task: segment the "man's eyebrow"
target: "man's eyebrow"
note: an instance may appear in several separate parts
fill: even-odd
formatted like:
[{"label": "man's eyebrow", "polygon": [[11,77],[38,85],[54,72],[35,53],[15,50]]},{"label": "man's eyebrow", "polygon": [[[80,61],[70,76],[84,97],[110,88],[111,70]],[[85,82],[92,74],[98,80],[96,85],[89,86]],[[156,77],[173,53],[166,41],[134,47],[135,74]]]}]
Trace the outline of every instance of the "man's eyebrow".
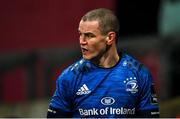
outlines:
[{"label": "man's eyebrow", "polygon": [[91,32],[84,32],[84,33],[79,30],[78,31],[78,32],[86,35],[87,34],[94,34]]},{"label": "man's eyebrow", "polygon": [[91,32],[86,32],[83,34],[94,34]]}]

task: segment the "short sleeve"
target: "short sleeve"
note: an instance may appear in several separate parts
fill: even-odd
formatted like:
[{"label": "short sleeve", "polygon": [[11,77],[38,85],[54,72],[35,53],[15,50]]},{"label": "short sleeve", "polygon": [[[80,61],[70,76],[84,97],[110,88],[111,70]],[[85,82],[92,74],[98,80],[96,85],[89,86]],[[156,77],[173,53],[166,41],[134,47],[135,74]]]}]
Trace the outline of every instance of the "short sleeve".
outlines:
[{"label": "short sleeve", "polygon": [[64,113],[68,112],[67,113],[71,112],[72,105],[71,102],[72,104],[71,96],[72,98],[71,94],[70,85],[69,79],[70,77],[68,73],[69,72],[65,72],[65,70],[58,78],[56,81],[56,88],[54,93],[50,102],[50,105],[49,106],[54,108],[60,111],[63,111]]},{"label": "short sleeve", "polygon": [[153,81],[152,75],[151,74],[147,68],[143,66],[140,72],[139,87],[139,96],[137,112],[138,117],[159,117],[159,110],[158,97],[154,89],[154,85],[155,85]]}]

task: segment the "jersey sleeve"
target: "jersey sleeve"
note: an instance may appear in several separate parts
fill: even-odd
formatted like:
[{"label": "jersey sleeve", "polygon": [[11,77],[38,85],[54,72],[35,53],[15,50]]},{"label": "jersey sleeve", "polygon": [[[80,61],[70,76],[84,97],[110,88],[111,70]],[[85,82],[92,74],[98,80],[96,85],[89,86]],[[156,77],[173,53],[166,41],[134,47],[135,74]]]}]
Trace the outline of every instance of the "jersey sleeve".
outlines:
[{"label": "jersey sleeve", "polygon": [[139,95],[137,115],[139,117],[151,117],[151,118],[155,117],[159,117],[159,109],[158,98],[156,93],[154,89],[154,85],[152,76],[148,69],[146,67],[142,66],[142,70],[141,68],[140,72],[139,89],[140,89],[139,91]]},{"label": "jersey sleeve", "polygon": [[72,106],[71,102],[72,103],[71,99],[72,95],[71,97],[71,91],[69,79],[72,77],[70,76],[72,75],[68,74],[67,70],[63,72],[56,81],[56,88],[49,105],[48,114],[47,112],[47,117],[51,118],[54,117],[71,117],[71,110]]}]

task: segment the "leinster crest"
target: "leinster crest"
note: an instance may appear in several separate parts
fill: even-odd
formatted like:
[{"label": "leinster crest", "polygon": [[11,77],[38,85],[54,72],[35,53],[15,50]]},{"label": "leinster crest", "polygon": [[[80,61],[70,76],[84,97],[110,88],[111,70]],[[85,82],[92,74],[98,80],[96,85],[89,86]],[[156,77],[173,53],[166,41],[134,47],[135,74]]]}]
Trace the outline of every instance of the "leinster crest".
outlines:
[{"label": "leinster crest", "polygon": [[138,87],[136,77],[129,77],[131,78],[127,78],[124,82],[126,85],[126,91],[129,92],[134,93],[138,92]]}]

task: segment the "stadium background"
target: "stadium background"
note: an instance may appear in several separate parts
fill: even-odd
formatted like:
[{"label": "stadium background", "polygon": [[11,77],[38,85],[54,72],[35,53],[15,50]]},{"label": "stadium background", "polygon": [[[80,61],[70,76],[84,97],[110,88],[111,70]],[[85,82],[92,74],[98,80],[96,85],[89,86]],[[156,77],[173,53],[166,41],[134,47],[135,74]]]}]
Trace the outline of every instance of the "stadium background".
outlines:
[{"label": "stadium background", "polygon": [[149,68],[153,76],[156,83],[156,87],[160,100],[160,109],[161,117],[176,117],[180,116],[180,91],[179,87],[180,81],[180,34],[180,0],[149,0],[145,1],[119,0],[97,0],[99,1],[91,0],[84,1],[82,0],[20,0],[1,0],[0,3],[0,117],[38,117],[36,118],[45,117],[50,98],[55,88],[55,81],[57,77],[64,68],[76,60],[80,57],[80,52],[78,44],[78,24],[80,19],[83,14],[92,9],[102,7],[108,8],[114,11],[120,19],[121,30],[120,31],[120,40],[118,44],[119,50],[127,52],[135,56]]}]

